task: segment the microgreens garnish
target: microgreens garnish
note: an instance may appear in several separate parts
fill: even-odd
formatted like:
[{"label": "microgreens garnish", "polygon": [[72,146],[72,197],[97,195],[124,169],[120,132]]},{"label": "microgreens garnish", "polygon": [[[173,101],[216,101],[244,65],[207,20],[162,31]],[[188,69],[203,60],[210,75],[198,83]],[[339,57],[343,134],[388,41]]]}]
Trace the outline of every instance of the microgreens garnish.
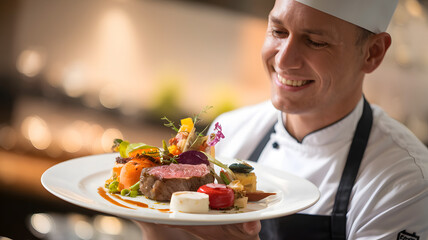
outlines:
[{"label": "microgreens garnish", "polygon": [[205,106],[207,107],[203,107],[205,108],[200,111],[202,112],[200,112],[196,115],[194,115],[193,120],[193,121],[196,126],[197,122],[201,121],[200,120],[200,115],[204,113],[205,113],[209,112],[207,111],[213,108],[213,106]]},{"label": "microgreens garnish", "polygon": [[118,151],[120,144],[124,141],[121,139],[114,139],[113,143],[112,150],[116,152],[117,151]]},{"label": "microgreens garnish", "polygon": [[167,123],[164,123],[164,126],[169,127],[175,131],[178,132],[179,130],[174,124],[174,122],[170,120],[165,116],[160,119],[163,120],[167,121]]},{"label": "microgreens garnish", "polygon": [[161,153],[160,158],[161,163],[164,164],[177,163],[177,160],[178,156],[172,156],[169,151],[165,140],[162,140],[162,144],[163,146],[161,151],[159,152]]}]

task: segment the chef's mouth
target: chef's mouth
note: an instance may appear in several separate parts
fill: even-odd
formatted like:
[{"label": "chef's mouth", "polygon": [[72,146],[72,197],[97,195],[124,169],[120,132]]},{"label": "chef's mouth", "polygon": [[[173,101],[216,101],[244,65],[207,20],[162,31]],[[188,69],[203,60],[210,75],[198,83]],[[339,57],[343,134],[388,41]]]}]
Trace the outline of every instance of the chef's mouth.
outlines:
[{"label": "chef's mouth", "polygon": [[308,84],[314,81],[310,80],[294,80],[288,79],[281,77],[278,73],[277,78],[278,76],[278,81],[287,86],[296,87],[300,87]]}]

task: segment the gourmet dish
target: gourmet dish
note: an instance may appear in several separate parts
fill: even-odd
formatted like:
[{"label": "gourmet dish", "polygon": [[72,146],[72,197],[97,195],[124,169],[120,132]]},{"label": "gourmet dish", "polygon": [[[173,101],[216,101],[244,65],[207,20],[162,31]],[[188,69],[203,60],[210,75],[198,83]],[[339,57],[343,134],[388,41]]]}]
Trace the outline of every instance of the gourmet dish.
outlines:
[{"label": "gourmet dish", "polygon": [[177,128],[173,122],[166,118],[161,118],[166,121],[165,126],[172,128],[176,133],[168,142],[162,140],[162,147],[150,146],[143,143],[132,143],[119,139],[114,139],[113,150],[121,154],[116,158],[111,176],[105,183],[105,188],[110,194],[125,197],[134,197],[142,195],[149,199],[161,202],[170,202],[170,211],[176,211],[194,213],[207,213],[210,209],[221,210],[245,208],[248,201],[258,201],[276,193],[267,193],[257,190],[257,179],[252,166],[245,161],[239,160],[229,165],[224,164],[215,158],[215,145],[224,137],[220,123],[216,123],[214,132],[208,136],[204,134],[205,129],[199,133],[196,129],[196,125],[199,121],[199,114],[193,118],[183,118]]}]

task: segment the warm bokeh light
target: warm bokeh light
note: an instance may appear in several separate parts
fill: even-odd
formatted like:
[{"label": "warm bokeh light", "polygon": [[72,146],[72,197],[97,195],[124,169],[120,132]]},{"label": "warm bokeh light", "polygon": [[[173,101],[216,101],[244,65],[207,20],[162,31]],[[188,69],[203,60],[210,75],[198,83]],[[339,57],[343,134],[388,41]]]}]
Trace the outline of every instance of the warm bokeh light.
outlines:
[{"label": "warm bokeh light", "polygon": [[94,239],[95,231],[88,216],[76,213],[72,213],[67,215],[65,219],[70,229],[70,233],[72,234],[74,233],[77,238],[83,240]]},{"label": "warm bokeh light", "polygon": [[63,82],[62,82],[64,90],[67,95],[71,97],[78,97],[82,95],[88,87],[88,81],[86,78],[83,65],[81,64],[75,64],[64,70]]},{"label": "warm bokeh light", "polygon": [[90,130],[87,132],[85,136],[89,139],[93,140],[92,141],[91,145],[88,145],[88,147],[90,147],[89,151],[93,154],[101,153],[103,152],[103,148],[101,142],[102,142],[101,139],[104,132],[104,128],[101,126],[97,124],[91,124],[90,126]]},{"label": "warm bokeh light", "polygon": [[93,133],[92,132],[92,128],[91,124],[85,121],[81,120],[77,120],[70,124],[70,128],[75,130],[75,131],[79,133],[79,136],[81,136],[80,140],[83,148],[84,148],[89,151],[92,149],[92,145],[95,137]]},{"label": "warm bokeh light", "polygon": [[421,18],[425,16],[424,11],[420,3],[416,0],[406,0],[405,2],[405,6],[408,11],[412,16]]},{"label": "warm bokeh light", "polygon": [[132,21],[131,17],[123,8],[117,7],[107,8],[100,16],[95,34],[95,38],[97,43],[94,47],[94,55],[92,59],[94,66],[93,78],[98,79],[103,83],[98,87],[100,103],[105,107],[111,109],[117,108],[122,104],[124,99],[137,99],[139,96],[134,94],[145,90],[143,89],[137,90],[140,82],[144,81],[146,64],[142,61],[144,53],[141,49],[143,45],[143,39],[138,38],[136,22]]},{"label": "warm bokeh light", "polygon": [[61,146],[63,150],[70,153],[74,153],[77,152],[82,149],[83,145],[83,137],[82,133],[78,131],[75,127],[71,126],[67,128],[62,132],[61,141]]},{"label": "warm bokeh light", "polygon": [[403,44],[398,44],[397,48],[396,46],[395,56],[394,56],[397,63],[403,66],[405,66],[411,63],[411,58],[408,46]]},{"label": "warm bokeh light", "polygon": [[54,223],[51,216],[47,214],[43,213],[37,213],[30,216],[30,225],[38,234],[45,235],[49,233],[53,228],[54,227]]},{"label": "warm bokeh light", "polygon": [[48,126],[44,120],[37,116],[31,116],[26,118],[23,122],[21,126],[21,131],[24,136],[25,137],[29,140],[36,149],[43,150],[48,148],[51,143],[52,139],[51,132]]},{"label": "warm bokeh light", "polygon": [[80,239],[87,240],[92,239],[92,238],[94,234],[94,230],[91,224],[84,220],[79,220],[74,223],[74,232]]},{"label": "warm bokeh light", "polygon": [[98,46],[100,55],[98,59],[101,64],[100,66],[104,72],[99,72],[107,79],[119,82],[120,81],[129,76],[131,68],[137,63],[132,61],[137,59],[139,54],[134,51],[139,48],[135,37],[135,29],[126,12],[119,8],[110,8],[100,17],[98,36]]},{"label": "warm bokeh light", "polygon": [[40,73],[45,64],[45,60],[40,51],[34,50],[25,50],[23,51],[22,51],[18,58],[18,60],[16,64],[17,70],[28,77],[33,77]]},{"label": "warm bokeh light", "polygon": [[127,93],[123,93],[119,91],[119,86],[112,84],[108,84],[101,89],[99,94],[99,98],[100,102],[103,106],[107,108],[112,109],[119,107],[122,101],[122,96]]},{"label": "warm bokeh light", "polygon": [[122,139],[123,139],[123,136],[121,132],[117,129],[113,128],[108,128],[110,129],[106,129],[101,138],[101,144],[104,151],[105,152],[111,152],[112,150],[111,148],[113,144],[113,140],[117,138]]},{"label": "warm bokeh light", "polygon": [[116,235],[120,234],[123,228],[122,223],[118,218],[114,217],[98,215],[99,216],[96,216],[94,220],[94,224],[97,230],[103,233],[109,234],[112,235]]}]

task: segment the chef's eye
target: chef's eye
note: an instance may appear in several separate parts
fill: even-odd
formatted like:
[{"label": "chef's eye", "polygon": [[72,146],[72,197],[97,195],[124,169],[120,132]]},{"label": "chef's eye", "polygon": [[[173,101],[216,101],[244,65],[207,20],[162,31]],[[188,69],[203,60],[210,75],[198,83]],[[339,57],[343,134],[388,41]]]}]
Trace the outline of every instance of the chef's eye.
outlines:
[{"label": "chef's eye", "polygon": [[322,42],[314,41],[310,39],[307,40],[310,45],[316,48],[322,48],[328,46],[328,43],[324,42]]},{"label": "chef's eye", "polygon": [[288,32],[287,31],[277,30],[273,29],[272,31],[271,29],[271,34],[275,37],[280,38],[284,38],[288,36]]}]

